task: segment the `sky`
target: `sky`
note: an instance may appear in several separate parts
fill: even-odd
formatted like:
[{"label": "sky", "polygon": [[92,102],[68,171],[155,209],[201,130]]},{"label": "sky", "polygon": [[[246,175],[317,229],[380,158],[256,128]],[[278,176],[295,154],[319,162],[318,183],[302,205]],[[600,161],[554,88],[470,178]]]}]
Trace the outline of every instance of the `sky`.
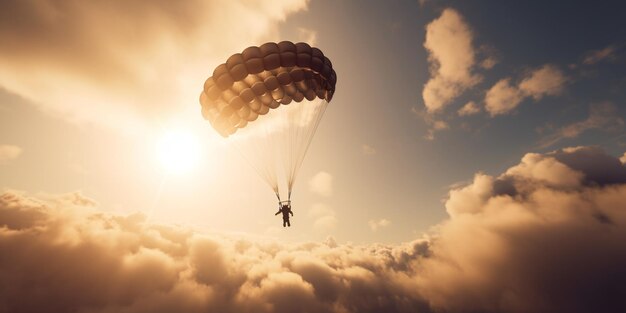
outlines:
[{"label": "sky", "polygon": [[[261,1],[106,1],[0,1],[0,252],[13,258],[0,258],[0,311],[33,312],[43,303],[60,311],[100,312],[199,311],[336,312],[619,312],[626,308],[623,291],[626,229],[626,129],[626,6],[619,1],[362,1],[289,0]],[[324,51],[338,76],[337,86],[299,172],[293,191],[291,228],[282,228],[274,193],[231,145],[203,119],[198,98],[215,67],[246,47],[281,41],[304,41]],[[47,295],[36,291],[66,281],[67,285]],[[168,159],[176,149],[186,151],[182,158]],[[101,262],[83,262],[89,255],[98,255]],[[67,271],[64,264],[71,264],[80,275]]]}]

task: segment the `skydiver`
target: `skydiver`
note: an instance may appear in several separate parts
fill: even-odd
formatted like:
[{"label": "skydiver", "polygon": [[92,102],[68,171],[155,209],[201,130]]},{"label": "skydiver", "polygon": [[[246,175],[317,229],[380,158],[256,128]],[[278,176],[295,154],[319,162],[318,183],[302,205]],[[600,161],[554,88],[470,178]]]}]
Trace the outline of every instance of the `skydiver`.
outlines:
[{"label": "skydiver", "polygon": [[292,213],[290,204],[285,203],[283,204],[279,203],[279,209],[277,213],[274,214],[277,215],[281,213],[282,213],[283,221],[283,227],[290,226],[289,213],[292,217],[293,215],[293,211]]}]

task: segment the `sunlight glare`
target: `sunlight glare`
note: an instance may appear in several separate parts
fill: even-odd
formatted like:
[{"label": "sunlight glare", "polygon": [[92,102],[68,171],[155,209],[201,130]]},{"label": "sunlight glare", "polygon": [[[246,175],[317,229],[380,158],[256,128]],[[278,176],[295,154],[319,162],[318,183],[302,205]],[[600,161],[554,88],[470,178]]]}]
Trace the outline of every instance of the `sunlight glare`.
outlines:
[{"label": "sunlight glare", "polygon": [[177,174],[187,173],[197,165],[200,152],[199,143],[195,135],[189,131],[181,130],[170,130],[163,135],[157,143],[156,148],[156,155],[160,164],[168,173]]}]

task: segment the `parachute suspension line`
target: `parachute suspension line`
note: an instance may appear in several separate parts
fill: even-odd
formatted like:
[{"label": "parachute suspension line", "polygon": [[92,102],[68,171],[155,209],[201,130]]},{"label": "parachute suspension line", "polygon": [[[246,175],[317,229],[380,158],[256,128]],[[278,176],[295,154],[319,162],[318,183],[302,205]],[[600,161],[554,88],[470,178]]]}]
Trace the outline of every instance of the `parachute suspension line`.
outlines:
[{"label": "parachute suspension line", "polygon": [[259,175],[272,189],[279,199],[285,198],[290,200],[294,183],[298,172],[302,164],[311,142],[328,104],[324,99],[315,101],[307,101],[280,106],[271,110],[231,136],[233,144],[242,156]]},{"label": "parachute suspension line", "polygon": [[[276,146],[271,139],[271,134],[270,128],[263,120],[270,116],[260,116],[260,121],[254,122],[247,127],[236,134],[232,135],[233,140],[233,144],[248,163],[270,187],[277,195],[279,192],[279,184],[276,171]],[[270,111],[267,115],[274,115],[278,112]]]},{"label": "parachute suspension line", "polygon": [[[300,122],[296,120],[298,115],[302,116],[308,108],[303,106],[313,105],[311,103],[304,102],[306,103],[297,103],[301,106],[297,110],[293,110],[293,112],[289,112],[289,123],[290,127],[289,134],[290,138],[289,139],[289,153],[289,158],[290,156],[288,171],[287,170],[288,176],[287,183],[289,199],[291,195],[292,190],[291,177],[293,175],[294,167],[294,158],[297,157],[297,151],[294,150],[294,146],[297,146],[297,141],[303,139],[299,137],[299,130],[304,127]],[[296,133],[294,136],[294,132]]]},{"label": "parachute suspension line", "polygon": [[[272,178],[267,168],[257,165],[256,163],[251,161],[250,157],[253,157],[255,154],[246,153],[238,141],[234,141],[233,145],[242,157],[257,173],[278,195],[278,189],[276,180]],[[252,149],[259,151],[258,147],[257,149]]]},{"label": "parachute suspension line", "polygon": [[[289,166],[289,170],[287,173],[291,174],[291,170],[293,166],[294,153],[293,150],[294,145],[294,141],[297,140],[297,135],[295,139],[293,133],[292,129],[290,129],[289,134]],[[290,116],[289,120],[290,128],[294,128],[294,124],[292,120],[293,115],[295,115],[290,112]],[[290,200],[291,196],[291,186],[288,182],[288,200]],[[297,103],[300,105],[304,105],[309,103]],[[300,127],[296,123],[295,127]],[[298,112],[293,112],[296,113]]]},{"label": "parachute suspension line", "polygon": [[[287,183],[289,192],[293,191],[292,190],[295,175],[297,171],[298,167],[299,160],[303,152],[301,146],[305,144],[312,139],[308,136],[308,131],[313,128],[312,120],[306,120],[315,115],[316,108],[318,105],[318,103],[306,103],[306,108],[303,108],[302,112],[297,116],[293,116],[294,120],[290,122],[297,126],[306,125],[308,127],[300,127],[296,128],[295,131],[296,143],[292,143],[296,148],[292,148],[292,152],[295,157],[295,162],[292,161],[290,165],[290,169]],[[304,128],[304,137],[303,134],[303,128]],[[311,114],[312,111],[315,114]]]},{"label": "parachute suspension line", "polygon": [[[302,164],[314,135],[324,114],[328,104],[329,103],[323,100],[316,103],[308,103],[306,104],[313,107],[313,112],[301,117],[300,123],[309,123],[313,124],[306,128],[304,136],[297,142],[298,146],[296,154],[296,161],[290,173],[288,184],[290,194],[298,172],[298,171]],[[306,118],[313,119],[310,121],[305,121]]]},{"label": "parachute suspension line", "polygon": [[[310,109],[309,105],[313,105],[313,103],[303,103],[300,105],[307,105],[307,107],[303,107],[302,110],[298,116],[292,116],[293,120],[289,122],[296,126],[294,131],[296,135],[294,135],[296,142],[292,142],[292,149],[291,147],[292,156],[295,156],[297,162],[297,157],[299,152],[298,146],[298,142],[300,142],[307,139],[300,136],[302,127],[300,126],[302,125],[301,121],[301,117],[306,115],[306,110]],[[295,169],[295,162],[292,161],[290,165],[290,169],[287,181],[288,189],[290,193],[292,191],[292,187],[291,178]]]},{"label": "parachute suspension line", "polygon": [[[279,191],[279,184],[276,171],[276,153],[277,148],[275,142],[269,140],[271,137],[270,127],[264,122],[261,126],[263,130],[263,139],[259,140],[264,146],[257,150],[256,156],[261,158],[266,157],[262,164],[266,164],[265,168],[269,175],[271,179],[273,191],[277,194],[280,202]],[[277,114],[272,109],[268,114]]]}]

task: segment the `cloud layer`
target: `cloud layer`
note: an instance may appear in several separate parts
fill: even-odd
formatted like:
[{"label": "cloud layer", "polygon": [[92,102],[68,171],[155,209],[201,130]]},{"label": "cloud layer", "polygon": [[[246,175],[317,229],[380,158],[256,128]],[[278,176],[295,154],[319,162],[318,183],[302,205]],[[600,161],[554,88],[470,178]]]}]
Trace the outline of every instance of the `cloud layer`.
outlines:
[{"label": "cloud layer", "polygon": [[439,239],[434,248],[434,256],[423,265],[430,270],[424,277],[432,304],[453,311],[514,312],[583,312],[594,311],[617,312],[626,308],[625,291],[619,286],[626,281],[626,273],[620,264],[626,261],[626,246],[618,244],[626,238],[626,169],[617,158],[609,156],[597,147],[580,147],[565,149],[544,155],[531,153],[525,155],[521,162],[498,177],[477,174],[472,185],[451,192],[446,207],[452,218],[442,225]]},{"label": "cloud layer", "polygon": [[626,260],[626,167],[616,158],[595,147],[575,147],[544,154],[530,153],[498,177],[479,173],[469,185],[452,190],[444,206],[451,217],[439,225],[431,237],[397,245],[368,244],[364,245],[337,244],[334,240],[287,245],[256,238],[238,238],[204,234],[187,228],[148,223],[143,215],[118,216],[97,211],[95,202],[78,194],[33,197],[9,190],[0,196],[0,294],[0,308],[8,312],[173,312],[558,312],[623,312],[626,308],[626,272],[623,266]]},{"label": "cloud layer", "polygon": [[0,2],[0,63],[0,86],[34,101],[43,109],[73,120],[92,122],[126,130],[134,130],[167,114],[195,105],[203,83],[216,65],[222,62],[234,51],[239,51],[247,46],[270,38],[276,34],[276,24],[289,14],[306,8],[306,0],[280,0],[273,3],[223,0],[211,1],[122,1],[90,2],[69,0],[59,1],[21,1],[10,0]]},{"label": "cloud layer", "polygon": [[410,286],[408,262],[426,251],[427,242],[419,241],[397,246],[362,246],[338,245],[331,239],[324,243],[305,243],[289,246],[269,241],[230,238],[203,235],[184,228],[147,223],[144,215],[117,216],[100,213],[93,209],[94,202],[77,194],[54,197],[28,197],[15,192],[6,192],[0,198],[0,253],[0,263],[0,306],[7,312],[183,312],[370,312],[418,311],[427,305]]}]

